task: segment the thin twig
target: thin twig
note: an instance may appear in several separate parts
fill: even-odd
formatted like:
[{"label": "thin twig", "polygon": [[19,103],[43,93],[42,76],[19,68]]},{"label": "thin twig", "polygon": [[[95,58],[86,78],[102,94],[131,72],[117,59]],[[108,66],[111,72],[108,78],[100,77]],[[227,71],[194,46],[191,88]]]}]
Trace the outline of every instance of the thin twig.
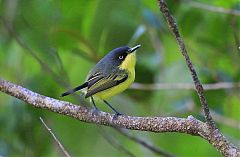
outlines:
[{"label": "thin twig", "polygon": [[192,78],[194,82],[196,91],[197,91],[204,113],[208,126],[214,130],[216,129],[216,126],[214,122],[210,113],[207,101],[204,95],[204,92],[203,87],[199,79],[195,69],[191,61],[187,51],[183,40],[180,35],[176,22],[170,12],[164,0],[158,0],[159,4],[160,11],[161,11],[166,19],[171,30],[178,44],[182,54],[189,69],[191,73]]},{"label": "thin twig", "polygon": [[[183,90],[195,90],[195,88],[194,84],[188,83],[159,83],[149,84],[135,83],[129,88],[133,89],[144,90],[168,90],[172,89]],[[229,89],[240,88],[240,82],[219,82],[217,83],[207,84],[203,84],[203,89],[206,90],[212,90]]]},{"label": "thin twig", "polygon": [[124,136],[133,141],[143,146],[151,151],[157,155],[163,156],[166,157],[175,157],[175,156],[169,153],[158,148],[153,145],[152,145],[141,139],[131,135],[125,130],[120,128],[114,127],[116,130]]},{"label": "thin twig", "polygon": [[205,4],[198,2],[186,0],[185,2],[184,0],[184,4],[186,4],[192,7],[200,9],[207,10],[213,12],[228,14],[236,16],[240,16],[240,11],[238,10],[233,9],[229,9],[217,6],[213,6],[211,5]]},{"label": "thin twig", "polygon": [[41,122],[47,130],[51,135],[56,143],[57,143],[60,148],[65,155],[67,157],[71,157],[64,147],[55,135],[52,131],[40,116],[39,118]]}]

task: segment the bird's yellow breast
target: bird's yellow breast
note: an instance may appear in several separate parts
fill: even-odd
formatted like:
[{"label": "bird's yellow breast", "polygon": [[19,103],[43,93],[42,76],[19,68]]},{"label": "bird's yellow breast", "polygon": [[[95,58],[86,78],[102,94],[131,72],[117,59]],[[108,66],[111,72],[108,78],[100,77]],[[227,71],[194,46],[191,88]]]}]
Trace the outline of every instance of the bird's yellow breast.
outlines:
[{"label": "bird's yellow breast", "polygon": [[119,68],[127,71],[128,72],[128,76],[127,80],[123,82],[118,85],[113,87],[100,92],[95,94],[94,97],[96,97],[102,99],[106,99],[110,98],[115,95],[120,93],[127,89],[134,81],[135,79],[135,72],[136,56],[136,52],[134,52],[129,54],[128,54],[125,59],[119,67]]}]

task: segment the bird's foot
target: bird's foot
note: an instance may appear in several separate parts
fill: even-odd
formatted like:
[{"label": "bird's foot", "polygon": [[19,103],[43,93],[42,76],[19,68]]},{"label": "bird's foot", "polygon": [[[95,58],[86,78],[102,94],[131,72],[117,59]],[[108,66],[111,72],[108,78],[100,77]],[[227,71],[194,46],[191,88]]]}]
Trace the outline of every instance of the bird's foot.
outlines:
[{"label": "bird's foot", "polygon": [[92,116],[97,116],[99,114],[100,110],[98,108],[94,108],[93,113],[92,111]]},{"label": "bird's foot", "polygon": [[119,116],[124,115],[122,113],[116,112],[114,115],[112,120],[116,120],[118,117]]}]

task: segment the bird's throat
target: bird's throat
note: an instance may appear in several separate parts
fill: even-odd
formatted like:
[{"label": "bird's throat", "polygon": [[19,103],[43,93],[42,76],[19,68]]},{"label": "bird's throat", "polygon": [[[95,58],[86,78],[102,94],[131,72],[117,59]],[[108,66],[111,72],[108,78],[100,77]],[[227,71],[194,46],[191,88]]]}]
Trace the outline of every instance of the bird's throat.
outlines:
[{"label": "bird's throat", "polygon": [[119,67],[121,69],[129,71],[135,68],[136,60],[136,52],[134,52],[129,54],[128,54],[125,59]]}]

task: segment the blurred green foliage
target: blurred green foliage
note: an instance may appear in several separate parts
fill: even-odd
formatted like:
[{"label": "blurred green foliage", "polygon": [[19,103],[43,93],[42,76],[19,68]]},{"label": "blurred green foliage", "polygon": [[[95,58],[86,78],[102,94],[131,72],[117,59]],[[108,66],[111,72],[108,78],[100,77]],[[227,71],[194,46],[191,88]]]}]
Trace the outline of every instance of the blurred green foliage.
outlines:
[{"label": "blurred green foliage", "polygon": [[[0,0],[0,73],[1,77],[47,96],[56,98],[68,88],[78,85],[84,81],[88,72],[95,63],[109,51],[119,46],[141,44],[141,48],[138,52],[138,61],[136,69],[136,82],[145,83],[192,83],[191,77],[177,44],[160,12],[156,1],[142,0],[91,0],[87,1],[83,0],[59,0]],[[43,110],[33,108],[16,99],[1,93],[0,98],[0,156],[63,156],[59,148],[39,120],[39,116],[43,117],[72,156],[128,156],[123,152],[116,149],[102,135],[99,130],[99,126],[83,123],[73,119]],[[240,78],[240,52],[238,48],[240,38],[240,16],[221,13],[195,8],[188,1],[170,0],[167,2],[172,13],[178,24],[180,31],[185,42],[191,58],[203,83],[228,82],[238,82]],[[161,90],[148,92],[139,90],[129,90],[113,98],[110,102],[120,111],[128,115],[141,116],[173,116],[184,117],[191,115],[203,120],[200,111],[200,104],[195,90]],[[131,131],[132,134],[149,142],[166,151],[179,156],[222,156],[209,143],[200,138],[178,133],[164,133],[158,134],[145,132]],[[240,94],[239,89],[221,90],[207,91],[206,96],[212,110],[223,117],[238,122],[238,129],[222,123],[217,123],[223,134],[240,147],[240,135],[239,131],[240,119]],[[117,141],[131,152],[137,156],[155,156],[154,153],[124,137],[110,128],[104,127],[106,133]],[[239,11],[240,5],[238,0],[199,0],[198,2],[228,9],[235,9]],[[79,104],[79,101],[72,96],[68,96],[65,100]],[[99,103],[98,107],[105,111],[110,112],[109,108]],[[41,61],[41,65],[34,55]]]}]

